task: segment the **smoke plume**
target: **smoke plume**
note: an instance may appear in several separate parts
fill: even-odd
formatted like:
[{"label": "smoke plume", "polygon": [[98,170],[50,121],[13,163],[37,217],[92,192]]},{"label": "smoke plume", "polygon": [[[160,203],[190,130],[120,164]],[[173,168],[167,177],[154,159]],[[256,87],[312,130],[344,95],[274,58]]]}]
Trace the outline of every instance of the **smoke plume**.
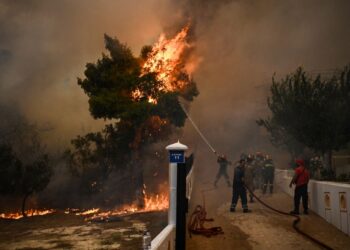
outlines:
[{"label": "smoke plume", "polygon": [[[285,1],[268,0],[264,1],[215,0],[142,0],[116,1],[108,0],[46,1],[32,0],[28,1],[2,0],[0,6],[0,101],[20,108],[21,112],[31,121],[39,124],[45,124],[52,128],[47,134],[47,144],[58,146],[67,146],[70,139],[79,134],[99,130],[105,121],[94,120],[90,117],[86,96],[76,83],[76,78],[82,76],[86,62],[95,62],[104,50],[103,37],[104,33],[117,37],[131,47],[135,54],[139,53],[141,47],[146,44],[154,44],[162,30],[171,35],[188,22],[192,23],[193,40],[196,47],[194,54],[201,62],[194,74],[200,93],[191,108],[191,115],[218,152],[226,153],[231,158],[237,158],[242,151],[253,151],[260,150],[266,152],[271,149],[267,138],[254,122],[257,118],[267,115],[266,100],[272,75],[282,76],[301,66],[313,73],[322,72],[342,67],[350,61],[349,1],[325,1],[313,0],[305,2],[289,0]],[[205,155],[209,151],[188,122],[182,135],[185,143],[194,149],[199,148]],[[213,157],[206,162],[215,165],[215,158]]]}]

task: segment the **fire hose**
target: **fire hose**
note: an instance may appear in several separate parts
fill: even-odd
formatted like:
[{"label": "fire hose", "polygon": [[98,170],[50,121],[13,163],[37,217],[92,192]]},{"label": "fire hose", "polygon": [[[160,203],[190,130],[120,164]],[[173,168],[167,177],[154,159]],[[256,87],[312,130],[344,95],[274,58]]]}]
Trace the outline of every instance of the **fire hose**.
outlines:
[{"label": "fire hose", "polygon": [[[206,229],[202,226],[205,221],[212,221],[212,219],[206,219],[205,202],[203,207],[198,204],[196,208],[192,214],[189,221],[188,228],[191,237],[191,233],[197,233],[202,234],[208,237],[221,233],[223,233],[221,227],[218,227]],[[295,231],[311,241],[328,250],[332,250],[333,248],[329,246],[315,238],[303,231],[297,226],[301,219],[298,215],[291,214],[274,208],[263,201],[258,197],[246,186],[245,186],[251,195],[260,203],[267,208],[273,211],[282,215],[294,217],[295,219],[293,222],[293,227]],[[182,104],[180,103],[181,108],[188,118],[192,125],[203,140],[215,155],[217,155],[217,152],[202,133],[190,116]]]},{"label": "fire hose", "polygon": [[202,133],[195,123],[192,119],[188,112],[187,111],[184,107],[182,103],[180,103],[180,105],[183,111],[186,115],[188,119],[191,123],[194,128],[200,136],[202,139],[207,145],[216,156],[217,154],[217,153],[213,147]]},{"label": "fire hose", "polygon": [[296,219],[293,222],[293,227],[295,230],[297,232],[325,249],[330,250],[334,249],[324,243],[313,237],[305,232],[302,231],[297,225],[301,220],[300,216],[293,214],[287,213],[285,212],[274,208],[263,201],[258,197],[245,185],[245,187],[254,198],[260,203],[264,206],[273,211],[280,214],[293,217]]},{"label": "fire hose", "polygon": [[206,214],[205,203],[205,198],[204,193],[207,192],[215,190],[215,188],[211,188],[213,189],[201,190],[203,197],[203,205],[197,205],[194,211],[191,215],[188,222],[188,230],[190,238],[192,237],[192,234],[198,234],[203,235],[207,237],[209,237],[220,234],[224,234],[224,233],[221,227],[215,227],[205,228],[204,225],[205,222],[211,222],[215,220],[211,218],[206,218],[207,212]]}]

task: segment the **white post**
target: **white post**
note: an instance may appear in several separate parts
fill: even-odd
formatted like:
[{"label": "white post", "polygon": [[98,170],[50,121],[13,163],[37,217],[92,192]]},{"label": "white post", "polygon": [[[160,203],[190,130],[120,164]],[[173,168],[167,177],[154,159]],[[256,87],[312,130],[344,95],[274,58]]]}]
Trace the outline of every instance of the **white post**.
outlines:
[{"label": "white post", "polygon": [[178,141],[178,142],[167,146],[166,148],[169,152],[170,157],[169,162],[169,200],[168,221],[169,225],[176,225],[176,208],[177,200],[176,202],[177,192],[177,163],[183,163],[185,159],[184,157],[184,153],[188,148],[187,146],[182,144]]},{"label": "white post", "polygon": [[169,201],[168,220],[168,224],[171,225],[176,225],[176,207],[177,187],[177,163],[169,163]]}]

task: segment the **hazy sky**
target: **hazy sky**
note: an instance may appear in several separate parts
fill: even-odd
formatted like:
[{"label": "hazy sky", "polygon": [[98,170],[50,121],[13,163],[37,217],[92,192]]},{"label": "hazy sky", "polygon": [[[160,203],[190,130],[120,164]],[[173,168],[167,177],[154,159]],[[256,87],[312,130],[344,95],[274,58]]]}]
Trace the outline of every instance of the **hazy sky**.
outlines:
[{"label": "hazy sky", "polygon": [[[75,135],[100,128],[104,121],[95,121],[89,116],[87,98],[76,82],[76,77],[82,77],[86,62],[95,62],[104,50],[103,34],[106,33],[128,44],[137,56],[142,45],[154,43],[162,31],[173,32],[190,19],[195,24],[196,56],[203,60],[194,75],[200,91],[200,96],[193,102],[191,113],[212,142],[221,150],[231,151],[239,148],[243,144],[256,144],[258,131],[253,120],[266,111],[265,102],[267,87],[274,72],[279,76],[292,71],[302,64],[308,70],[321,70],[341,67],[350,62],[349,35],[350,16],[348,12],[350,5],[350,1],[276,1],[254,1],[146,0],[99,0],[56,0],[47,1],[41,0],[0,0],[0,97],[3,102],[18,106],[32,122],[52,124],[56,129],[50,134],[53,142],[64,144]],[[191,128],[187,127],[188,132],[183,133],[191,140]]]}]

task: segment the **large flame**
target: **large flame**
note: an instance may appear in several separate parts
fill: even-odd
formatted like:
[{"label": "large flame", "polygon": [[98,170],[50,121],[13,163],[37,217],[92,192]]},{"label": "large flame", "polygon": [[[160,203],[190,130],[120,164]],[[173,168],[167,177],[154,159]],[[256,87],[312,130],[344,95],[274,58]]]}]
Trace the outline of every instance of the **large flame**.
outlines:
[{"label": "large flame", "polygon": [[189,29],[188,25],[180,31],[174,38],[170,39],[166,38],[165,34],[161,34],[161,35],[158,41],[153,47],[146,61],[143,66],[143,74],[150,72],[156,73],[158,80],[162,81],[163,85],[161,90],[170,91],[174,91],[182,88],[185,83],[176,79],[176,74],[178,69],[182,67],[184,53],[190,46],[187,41],[187,37]]},{"label": "large flame", "polygon": [[[188,39],[189,26],[187,26],[178,33],[173,38],[167,39],[165,33],[161,34],[157,42],[153,46],[151,51],[142,66],[142,75],[149,73],[155,73],[157,79],[162,83],[159,88],[159,90],[167,92],[182,90],[189,82],[187,78],[180,77],[184,74],[190,76],[195,67],[194,66],[195,62],[192,60],[185,60],[187,50],[192,47],[187,41]],[[132,94],[133,99],[139,99],[145,96],[138,88]],[[149,102],[157,104],[157,100],[151,96],[147,96]]]},{"label": "large flame", "polygon": [[[161,83],[158,90],[169,92],[182,90],[189,82],[189,78],[192,72],[199,61],[187,57],[186,52],[192,46],[187,42],[188,38],[189,26],[186,26],[172,38],[168,39],[165,34],[161,34],[157,42],[153,46],[145,62],[143,63],[141,75],[149,73],[155,73],[157,78]],[[150,195],[146,193],[146,186],[144,186],[143,196],[144,198],[144,206],[141,208],[135,204],[124,206],[118,209],[107,211],[102,211],[98,208],[94,208],[89,210],[71,209],[66,209],[63,213],[70,214],[74,214],[78,216],[85,216],[88,220],[93,219],[104,219],[109,217],[138,212],[160,211],[168,208],[169,202],[168,193],[166,192],[156,195]],[[28,216],[45,215],[56,211],[51,209],[42,211],[34,210],[27,211]],[[0,218],[19,219],[23,217],[20,213],[13,213],[9,214],[0,214]],[[132,97],[136,100],[146,96],[139,88],[132,92]],[[157,125],[153,128],[160,131],[160,127],[165,125],[168,121],[162,120],[157,122],[152,120],[152,124]],[[149,102],[156,104],[157,100],[151,96],[147,96]],[[180,77],[185,74],[188,77]]]}]

